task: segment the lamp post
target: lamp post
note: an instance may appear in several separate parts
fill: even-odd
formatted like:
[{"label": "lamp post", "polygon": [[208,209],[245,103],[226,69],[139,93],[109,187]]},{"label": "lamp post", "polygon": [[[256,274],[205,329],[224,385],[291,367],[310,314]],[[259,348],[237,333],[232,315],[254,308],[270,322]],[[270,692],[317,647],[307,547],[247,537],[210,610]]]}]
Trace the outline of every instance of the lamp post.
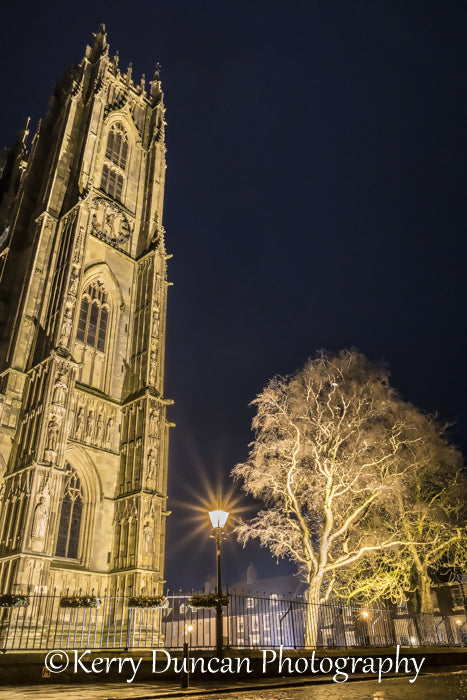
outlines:
[{"label": "lamp post", "polygon": [[209,511],[212,526],[215,532],[216,548],[217,578],[217,582],[216,593],[217,597],[216,606],[216,653],[218,658],[222,658],[222,634],[223,630],[222,617],[222,596],[221,573],[221,545],[223,530],[229,514],[221,510]]}]

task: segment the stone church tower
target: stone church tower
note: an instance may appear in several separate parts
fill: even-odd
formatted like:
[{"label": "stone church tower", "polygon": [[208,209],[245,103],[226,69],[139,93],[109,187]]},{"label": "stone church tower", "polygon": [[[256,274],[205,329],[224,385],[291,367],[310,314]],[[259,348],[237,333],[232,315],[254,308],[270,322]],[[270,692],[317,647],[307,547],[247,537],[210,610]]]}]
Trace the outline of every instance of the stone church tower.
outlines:
[{"label": "stone church tower", "polygon": [[118,57],[110,58],[103,25],[79,65],[68,72],[53,93],[46,118],[40,124],[27,153],[28,123],[20,135],[15,147],[3,153],[0,163],[0,494],[0,593],[40,590],[108,590],[162,592],[167,486],[168,431],[164,393],[164,351],[167,289],[165,244],[162,217],[165,174],[164,109],[158,71],[146,90],[144,76],[138,85],[133,81],[131,65],[124,73],[119,70]]}]

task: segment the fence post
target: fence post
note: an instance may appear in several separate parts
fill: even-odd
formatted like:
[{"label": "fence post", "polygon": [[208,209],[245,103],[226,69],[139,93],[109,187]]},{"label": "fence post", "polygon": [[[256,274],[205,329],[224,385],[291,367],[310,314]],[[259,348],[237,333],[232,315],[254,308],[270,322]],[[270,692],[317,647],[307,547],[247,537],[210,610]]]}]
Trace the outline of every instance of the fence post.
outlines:
[{"label": "fence post", "polygon": [[189,647],[188,642],[183,642],[183,661],[180,686],[183,689],[187,689],[189,686]]},{"label": "fence post", "polygon": [[125,651],[129,651],[129,650],[131,646],[131,641],[132,619],[132,615],[133,609],[130,607],[128,607],[127,621],[127,625],[126,642]]}]

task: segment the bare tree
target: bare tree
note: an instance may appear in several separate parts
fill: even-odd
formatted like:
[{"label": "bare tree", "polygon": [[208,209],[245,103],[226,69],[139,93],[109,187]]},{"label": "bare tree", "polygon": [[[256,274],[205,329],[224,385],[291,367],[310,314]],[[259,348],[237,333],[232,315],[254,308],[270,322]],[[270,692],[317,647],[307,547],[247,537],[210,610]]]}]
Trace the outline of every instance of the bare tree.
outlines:
[{"label": "bare tree", "polygon": [[[359,582],[365,579],[361,572],[375,566],[376,555],[418,545],[415,529],[401,528],[400,519],[388,516],[398,511],[405,490],[412,485],[423,451],[418,449],[424,438],[420,433],[421,415],[416,409],[401,400],[389,385],[387,373],[371,364],[364,356],[355,351],[343,351],[336,357],[323,352],[314,360],[309,360],[303,369],[290,376],[273,378],[253,402],[257,409],[252,425],[255,435],[247,462],[236,466],[232,472],[235,479],[242,479],[244,490],[265,502],[267,507],[251,520],[236,527],[238,538],[244,544],[254,537],[277,557],[287,557],[297,563],[308,584],[308,614],[306,644],[313,647],[317,640],[317,604],[328,599],[338,578],[346,571]],[[379,580],[380,589],[387,591],[390,586],[390,576],[384,587]]]},{"label": "bare tree", "polygon": [[465,571],[467,563],[466,498],[466,479],[461,467],[461,453],[446,440],[446,426],[442,426],[434,417],[422,415],[410,406],[412,422],[416,429],[420,439],[412,443],[405,458],[406,471],[403,483],[381,509],[373,514],[376,523],[383,518],[389,519],[407,544],[398,548],[375,553],[371,561],[359,561],[347,575],[340,576],[333,591],[349,600],[360,599],[371,601],[380,598],[389,598],[395,602],[401,602],[411,596],[416,611],[423,613],[434,613],[431,591],[434,576],[438,574],[452,576],[457,570]]}]

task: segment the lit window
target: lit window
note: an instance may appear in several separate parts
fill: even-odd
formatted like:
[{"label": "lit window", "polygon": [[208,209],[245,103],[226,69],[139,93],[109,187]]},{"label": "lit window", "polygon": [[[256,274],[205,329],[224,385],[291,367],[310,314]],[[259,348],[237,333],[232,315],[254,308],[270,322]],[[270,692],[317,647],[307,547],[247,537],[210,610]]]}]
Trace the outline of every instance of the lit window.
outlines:
[{"label": "lit window", "polygon": [[248,597],[246,601],[246,608],[249,609],[253,608],[255,607],[254,598],[250,597]]},{"label": "lit window", "polygon": [[274,593],[273,592],[270,596],[270,601],[271,607],[276,607],[278,604],[278,594]]},{"label": "lit window", "polygon": [[57,541],[55,554],[59,557],[74,559],[78,558],[78,548],[80,535],[81,521],[83,506],[83,495],[80,480],[77,474],[68,464],[66,470],[65,480]]}]

